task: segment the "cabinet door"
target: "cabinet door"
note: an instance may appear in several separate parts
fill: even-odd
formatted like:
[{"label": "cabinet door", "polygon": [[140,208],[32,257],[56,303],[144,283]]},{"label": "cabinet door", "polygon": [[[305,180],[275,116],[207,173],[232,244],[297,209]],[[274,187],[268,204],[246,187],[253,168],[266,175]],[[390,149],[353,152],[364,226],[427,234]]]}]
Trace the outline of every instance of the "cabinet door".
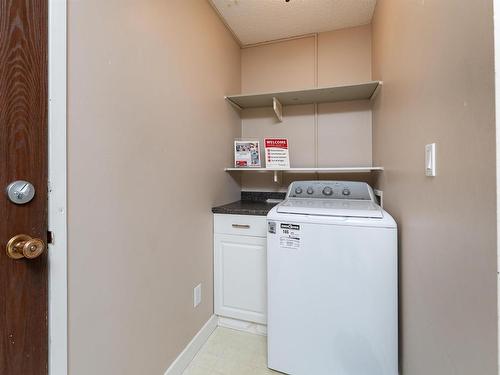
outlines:
[{"label": "cabinet door", "polygon": [[266,238],[260,237],[242,236],[215,234],[214,241],[215,260],[214,277],[215,313],[219,315],[263,324],[267,323],[266,288],[267,283],[266,262]]}]

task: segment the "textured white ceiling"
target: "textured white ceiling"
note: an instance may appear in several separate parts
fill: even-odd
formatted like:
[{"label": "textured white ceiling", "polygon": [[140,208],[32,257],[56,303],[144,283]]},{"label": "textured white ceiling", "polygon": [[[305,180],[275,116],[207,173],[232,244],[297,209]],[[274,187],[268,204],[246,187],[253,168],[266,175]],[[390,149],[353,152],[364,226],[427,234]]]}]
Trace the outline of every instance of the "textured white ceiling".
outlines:
[{"label": "textured white ceiling", "polygon": [[287,2],[283,0],[210,0],[225,22],[244,46],[245,45],[308,34],[362,25],[370,23],[372,18],[376,0],[291,0]]}]

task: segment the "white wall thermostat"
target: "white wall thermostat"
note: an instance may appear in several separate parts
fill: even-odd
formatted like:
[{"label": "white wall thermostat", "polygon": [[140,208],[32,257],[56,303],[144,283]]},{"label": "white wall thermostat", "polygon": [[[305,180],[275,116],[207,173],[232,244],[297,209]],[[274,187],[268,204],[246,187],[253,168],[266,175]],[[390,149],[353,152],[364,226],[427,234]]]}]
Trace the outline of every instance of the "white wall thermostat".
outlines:
[{"label": "white wall thermostat", "polygon": [[437,176],[436,175],[436,145],[437,144],[433,143],[431,144],[427,144],[425,147],[425,175],[431,177]]}]

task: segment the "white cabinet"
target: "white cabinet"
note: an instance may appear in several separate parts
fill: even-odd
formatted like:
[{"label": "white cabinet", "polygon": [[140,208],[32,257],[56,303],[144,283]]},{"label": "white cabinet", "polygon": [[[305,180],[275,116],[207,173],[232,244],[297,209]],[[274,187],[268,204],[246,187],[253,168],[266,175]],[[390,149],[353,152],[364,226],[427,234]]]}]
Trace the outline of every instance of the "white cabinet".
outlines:
[{"label": "white cabinet", "polygon": [[229,215],[215,214],[214,219],[214,307],[216,315],[263,324],[267,321],[266,293],[267,277],[266,271],[267,267],[266,238],[266,217],[262,216],[236,215]]}]

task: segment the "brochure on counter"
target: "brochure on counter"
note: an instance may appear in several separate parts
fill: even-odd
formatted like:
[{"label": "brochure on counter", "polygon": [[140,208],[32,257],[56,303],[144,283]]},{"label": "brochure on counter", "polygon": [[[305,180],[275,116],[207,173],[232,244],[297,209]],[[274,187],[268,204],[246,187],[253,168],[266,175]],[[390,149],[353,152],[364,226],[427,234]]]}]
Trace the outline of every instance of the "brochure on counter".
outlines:
[{"label": "brochure on counter", "polygon": [[255,168],[261,167],[259,141],[249,140],[234,140],[234,163],[235,167],[248,168],[256,167]]}]

